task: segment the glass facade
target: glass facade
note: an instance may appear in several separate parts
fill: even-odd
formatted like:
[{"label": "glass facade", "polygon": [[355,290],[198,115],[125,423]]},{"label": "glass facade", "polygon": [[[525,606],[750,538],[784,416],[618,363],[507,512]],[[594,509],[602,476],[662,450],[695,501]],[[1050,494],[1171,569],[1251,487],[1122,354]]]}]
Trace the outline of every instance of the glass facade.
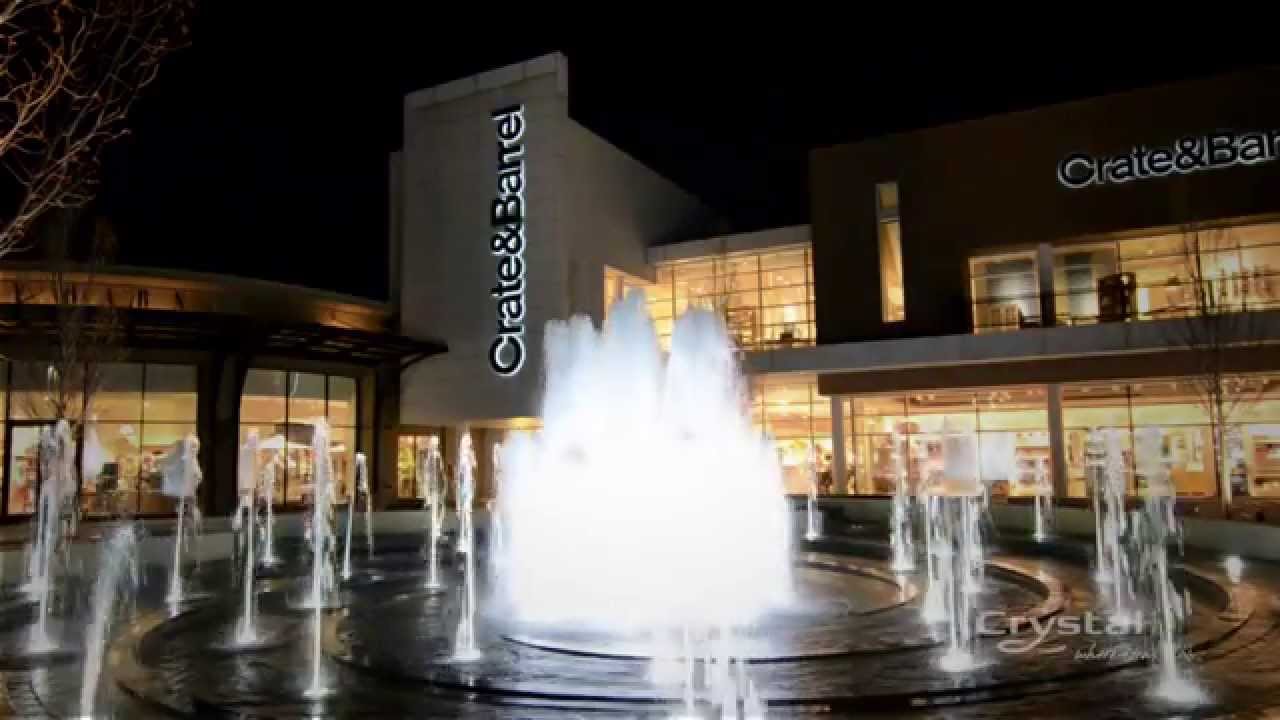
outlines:
[{"label": "glass facade", "polygon": [[753,425],[774,439],[782,467],[787,493],[803,494],[808,492],[807,462],[811,451],[815,453],[819,476],[819,494],[830,494],[842,492],[835,484],[832,474],[832,425],[830,400],[818,394],[816,379],[812,376],[756,376],[751,379],[751,408]]},{"label": "glass facade", "polygon": [[1054,258],[1054,279],[1057,320],[1060,325],[1087,324],[1103,320],[1130,319],[1154,319],[1196,313],[1207,307],[1214,311],[1273,309],[1280,306],[1280,223],[1263,223],[1176,233],[1130,237],[1055,249]]},{"label": "glass facade", "polygon": [[978,257],[970,260],[970,283],[973,302],[973,319],[975,331],[979,333],[1012,330],[1041,324],[1041,320],[1036,253],[1028,251]]},{"label": "glass facade", "polygon": [[425,488],[418,483],[420,452],[427,448],[432,438],[436,438],[441,444],[441,452],[444,452],[442,434],[439,430],[400,433],[397,439],[396,487],[398,500],[425,500]]},{"label": "glass facade", "polygon": [[846,404],[850,412],[853,454],[849,457],[852,475],[845,490],[851,494],[890,494],[894,487],[893,443],[896,435],[906,446],[905,466],[910,492],[915,493],[923,480],[941,467],[942,434],[967,431],[978,434],[981,479],[990,487],[993,495],[1031,495],[1039,474],[1052,481],[1046,390],[1042,387],[1013,387],[978,391],[939,391],[854,398]]},{"label": "glass facade", "polygon": [[754,252],[744,252],[658,264],[654,283],[610,270],[605,273],[605,301],[619,297],[626,289],[635,288],[645,293],[649,310],[664,349],[668,348],[675,319],[690,307],[709,308],[721,315],[736,343],[745,350],[761,350],[814,344],[816,338],[811,250],[807,244]]},{"label": "glass facade", "polygon": [[330,426],[330,453],[339,502],[345,502],[353,489],[355,456],[358,440],[358,390],[356,380],[351,377],[255,368],[247,372],[241,399],[240,418],[241,423],[240,442],[244,441],[251,429],[257,429],[263,463],[270,468],[273,478],[273,500],[278,505],[302,505],[309,497],[314,468],[312,444],[314,419],[325,418]]},{"label": "glass facade", "polygon": [[[87,516],[127,513],[158,514],[173,512],[173,501],[160,493],[161,483],[159,460],[183,437],[196,431],[198,399],[197,369],[192,365],[124,363],[94,365],[76,381],[84,384],[75,390],[75,403],[80,404],[85,420],[79,441],[86,471],[81,478],[80,503]],[[8,446],[12,449],[6,470],[5,514],[20,517],[34,512],[39,480],[39,430],[55,419],[57,402],[47,383],[53,378],[46,363],[15,363],[6,366],[4,373],[14,392],[8,394]],[[63,389],[61,393],[64,405],[72,393]]]}]

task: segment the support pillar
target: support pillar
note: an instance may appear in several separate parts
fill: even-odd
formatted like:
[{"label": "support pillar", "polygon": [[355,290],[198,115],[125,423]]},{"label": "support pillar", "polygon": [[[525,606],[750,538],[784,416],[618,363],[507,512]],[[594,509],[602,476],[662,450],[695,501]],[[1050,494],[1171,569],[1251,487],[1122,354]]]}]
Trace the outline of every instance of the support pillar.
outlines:
[{"label": "support pillar", "polygon": [[1053,482],[1053,489],[1055,498],[1065,498],[1068,493],[1068,485],[1067,468],[1065,458],[1065,439],[1063,425],[1061,384],[1051,383],[1046,386],[1049,435],[1051,455],[1051,463]]},{"label": "support pillar", "polygon": [[847,490],[847,464],[843,407],[846,401],[840,396],[834,396],[830,399],[831,405],[832,454],[832,462],[833,492],[839,494],[845,494]]},{"label": "support pillar", "polygon": [[1037,247],[1037,262],[1041,327],[1053,327],[1056,323],[1056,302],[1054,282],[1052,246],[1048,243],[1040,243]]}]

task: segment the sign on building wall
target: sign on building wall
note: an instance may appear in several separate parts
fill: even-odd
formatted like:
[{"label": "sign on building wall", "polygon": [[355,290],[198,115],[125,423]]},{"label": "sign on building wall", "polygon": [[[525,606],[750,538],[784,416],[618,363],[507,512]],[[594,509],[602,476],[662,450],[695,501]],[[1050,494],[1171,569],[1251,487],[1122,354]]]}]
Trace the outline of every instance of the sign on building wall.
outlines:
[{"label": "sign on building wall", "polygon": [[525,129],[524,105],[512,105],[491,112],[497,143],[497,190],[491,205],[489,250],[496,258],[496,283],[490,293],[496,302],[497,329],[489,351],[490,368],[499,376],[510,377],[519,373],[526,359],[525,318],[526,307],[524,250],[526,241],[525,168],[525,150],[522,141]]},{"label": "sign on building wall", "polygon": [[1254,165],[1274,161],[1280,151],[1280,129],[1268,131],[1251,131],[1239,132],[1227,130],[1198,135],[1183,136],[1169,145],[1149,147],[1140,144],[1127,153],[1096,156],[1080,152],[1071,153],[1060,161],[1057,168],[1057,177],[1060,184],[1070,189],[1080,189],[1097,185],[1120,184],[1138,180],[1186,174],[1241,165]]}]

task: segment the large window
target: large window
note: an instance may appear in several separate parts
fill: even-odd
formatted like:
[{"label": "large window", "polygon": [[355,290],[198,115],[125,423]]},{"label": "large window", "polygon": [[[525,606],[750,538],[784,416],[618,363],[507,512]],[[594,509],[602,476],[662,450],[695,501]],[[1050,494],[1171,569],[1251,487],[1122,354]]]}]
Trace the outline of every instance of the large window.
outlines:
[{"label": "large window", "polygon": [[970,260],[970,276],[975,332],[980,332],[1014,330],[1024,327],[1041,325],[1036,253],[1028,251],[976,257]]},{"label": "large window", "polygon": [[1184,315],[1208,308],[1213,312],[1280,308],[1280,223],[1266,223],[1125,238],[1059,248],[1054,253],[1054,278],[1058,324],[1085,324],[1105,320],[1151,319]]},{"label": "large window", "polygon": [[815,377],[774,377],[758,376],[752,379],[751,396],[752,423],[775,440],[787,493],[802,494],[809,492],[808,459],[812,450],[818,466],[820,494],[843,493],[832,477],[832,428],[830,399],[818,395]]},{"label": "large window", "polygon": [[240,442],[244,442],[251,428],[258,432],[262,458],[273,478],[272,499],[277,504],[300,505],[309,498],[314,469],[314,460],[312,447],[314,423],[317,418],[326,418],[330,428],[329,449],[339,501],[343,503],[353,490],[355,455],[358,438],[358,392],[356,380],[350,377],[256,368],[248,371],[241,400],[241,425]]},{"label": "large window", "polygon": [[634,287],[645,292],[651,317],[664,348],[668,348],[675,319],[689,307],[712,309],[723,317],[731,335],[739,346],[747,350],[755,350],[813,344],[816,336],[811,252],[807,244],[761,252],[745,252],[660,264],[656,269],[656,282],[650,283],[612,271],[606,271],[606,299],[616,298],[622,290]]},{"label": "large window", "polygon": [[424,459],[422,454],[429,446],[432,438],[441,443],[440,452],[444,453],[440,430],[431,431],[403,432],[397,438],[397,500],[425,500],[425,488],[418,481],[418,475],[421,469],[419,463]]},{"label": "large window", "polygon": [[994,495],[1033,495],[1039,483],[1052,482],[1046,394],[1044,387],[1018,387],[977,391],[936,391],[899,395],[859,397],[852,399],[853,474],[848,491],[860,494],[889,494],[895,490],[895,451],[901,454],[910,492],[915,494],[926,479],[942,468],[942,436],[947,433],[976,433],[979,445],[979,474]]},{"label": "large window", "polygon": [[877,184],[876,192],[878,249],[880,272],[882,318],[883,322],[896,322],[905,320],[905,300],[898,185],[894,182]]},{"label": "large window", "polygon": [[190,365],[113,363],[89,366],[87,372],[78,373],[73,387],[53,390],[49,383],[57,381],[46,363],[14,363],[10,410],[13,449],[9,463],[8,513],[15,516],[34,512],[38,482],[40,430],[56,418],[58,404],[66,405],[68,415],[85,417],[79,444],[85,471],[81,477],[80,503],[89,516],[124,513],[156,514],[173,512],[173,500],[161,494],[160,459],[188,434],[196,432],[198,396],[196,367]]}]

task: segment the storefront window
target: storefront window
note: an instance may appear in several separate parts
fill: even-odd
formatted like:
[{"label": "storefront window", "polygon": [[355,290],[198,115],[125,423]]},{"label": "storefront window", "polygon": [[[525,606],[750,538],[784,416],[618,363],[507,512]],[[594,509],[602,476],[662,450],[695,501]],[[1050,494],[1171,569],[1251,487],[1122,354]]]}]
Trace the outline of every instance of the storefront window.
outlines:
[{"label": "storefront window", "polygon": [[256,430],[259,436],[261,460],[273,478],[272,497],[276,504],[301,505],[309,499],[314,471],[312,443],[315,419],[326,418],[330,428],[329,448],[338,502],[346,502],[354,489],[355,455],[358,443],[358,387],[355,378],[320,374],[253,368],[247,373],[241,401],[241,443],[246,439],[250,430]]},{"label": "storefront window", "polygon": [[1063,247],[1055,251],[1054,270],[1059,324],[1081,324],[1111,319],[1155,319],[1205,312],[1270,309],[1280,306],[1280,223],[1267,223],[1118,239],[1089,245]]},{"label": "storefront window", "polygon": [[970,275],[975,332],[985,332],[1015,330],[1024,327],[1040,325],[1039,283],[1035,252],[1022,252],[978,257],[970,260]]},{"label": "storefront window", "polygon": [[774,440],[782,466],[786,491],[791,494],[806,494],[809,490],[807,463],[811,449],[815,452],[819,476],[819,494],[844,494],[848,490],[838,486],[832,475],[831,404],[829,399],[818,395],[816,377],[753,377],[751,395],[753,424]]},{"label": "storefront window", "polygon": [[807,245],[764,252],[748,252],[660,264],[656,269],[656,281],[652,284],[606,268],[605,290],[607,300],[630,288],[638,288],[645,293],[651,317],[663,348],[668,350],[675,319],[689,307],[709,309],[723,316],[730,335],[741,348],[751,350],[813,344],[816,336],[811,252]]},{"label": "storefront window", "polygon": [[[397,442],[397,500],[425,500],[425,488],[418,483],[419,463],[422,459],[422,454],[429,446],[434,437],[439,443],[441,434],[438,430],[399,435]],[[443,444],[440,451],[443,452]]]},{"label": "storefront window", "polygon": [[81,501],[84,511],[90,515],[112,515],[124,512],[147,514],[173,513],[174,500],[161,494],[160,459],[187,435],[197,431],[197,368],[187,365],[147,364],[106,364],[89,371],[89,382],[98,384],[92,394],[81,442],[84,458],[102,462],[99,470],[82,478]]},{"label": "storefront window", "polygon": [[854,475],[852,491],[861,494],[891,494],[895,487],[894,442],[899,443],[910,493],[914,494],[931,474],[940,470],[944,462],[941,453],[943,434],[957,432],[976,433],[979,445],[979,476],[993,495],[1032,495],[1039,482],[1052,482],[1045,388],[1039,387],[1020,387],[975,392],[935,391],[898,395],[857,397],[852,400],[853,455],[851,459]]}]

